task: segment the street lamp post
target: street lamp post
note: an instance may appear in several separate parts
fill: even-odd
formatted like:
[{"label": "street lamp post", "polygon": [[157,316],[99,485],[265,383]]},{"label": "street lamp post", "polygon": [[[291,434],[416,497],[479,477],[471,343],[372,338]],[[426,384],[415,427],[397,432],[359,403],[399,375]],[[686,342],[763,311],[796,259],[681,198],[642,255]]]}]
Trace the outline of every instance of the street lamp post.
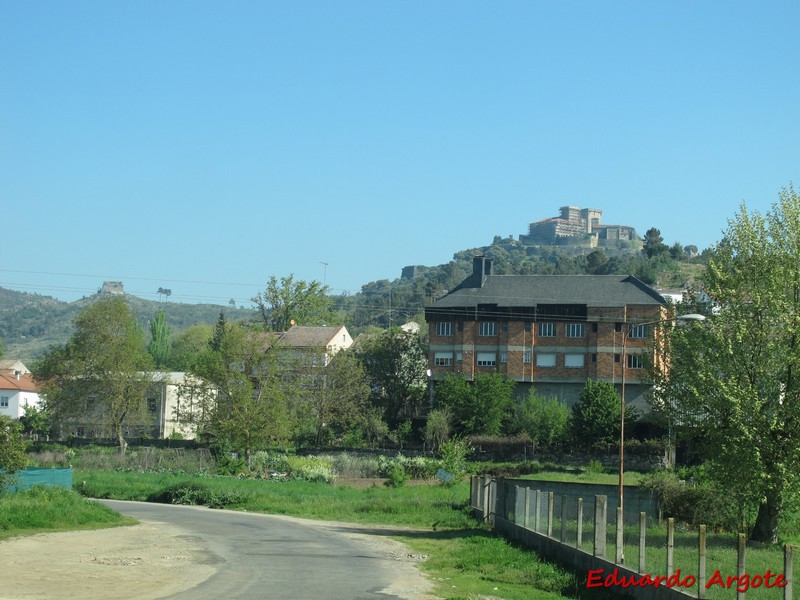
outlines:
[{"label": "street lamp post", "polygon": [[681,322],[704,321],[706,317],[699,314],[688,314],[670,318],[640,323],[631,323],[627,329],[623,328],[621,366],[622,364],[621,393],[620,440],[619,449],[619,485],[618,516],[616,528],[616,563],[624,564],[623,534],[624,516],[624,448],[625,396],[626,373],[627,363],[626,350],[627,342],[631,329],[662,324],[672,322]]}]

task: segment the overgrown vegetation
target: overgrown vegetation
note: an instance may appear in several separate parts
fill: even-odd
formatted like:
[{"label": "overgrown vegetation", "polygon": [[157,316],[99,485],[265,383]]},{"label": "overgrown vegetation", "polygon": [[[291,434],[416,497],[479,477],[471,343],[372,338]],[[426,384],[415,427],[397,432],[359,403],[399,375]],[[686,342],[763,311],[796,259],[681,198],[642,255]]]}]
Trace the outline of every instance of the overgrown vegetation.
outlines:
[{"label": "overgrown vegetation", "polygon": [[133,520],[122,516],[106,506],[86,499],[75,491],[54,487],[35,486],[29,490],[8,494],[0,494],[0,540],[14,536],[47,531],[60,531],[82,529],[92,529],[112,526],[134,524]]}]

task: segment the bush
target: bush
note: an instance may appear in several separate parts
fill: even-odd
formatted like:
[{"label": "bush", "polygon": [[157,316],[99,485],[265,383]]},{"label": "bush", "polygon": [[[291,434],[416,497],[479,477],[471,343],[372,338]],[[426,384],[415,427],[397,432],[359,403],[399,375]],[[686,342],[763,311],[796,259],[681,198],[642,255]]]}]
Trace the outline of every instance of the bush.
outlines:
[{"label": "bush", "polygon": [[410,479],[410,477],[403,467],[398,463],[394,463],[389,470],[387,474],[387,479],[384,483],[385,486],[397,488],[404,486],[406,482]]},{"label": "bush", "polygon": [[449,480],[443,480],[443,483],[449,484],[453,484],[457,482],[465,476],[467,472],[467,456],[472,452],[472,448],[469,442],[462,438],[453,438],[442,444],[440,451],[441,457],[441,468],[454,476]]},{"label": "bush", "polygon": [[670,517],[693,526],[704,524],[708,527],[716,530],[739,531],[743,509],[732,494],[718,491],[712,484],[705,481],[688,483],[684,480],[679,479],[677,474],[671,471],[657,471],[646,476],[641,483],[642,487],[650,490],[658,495],[660,509],[665,517]]},{"label": "bush", "polygon": [[313,482],[334,483],[336,474],[333,468],[333,463],[331,458],[310,456],[290,456],[286,458],[289,469],[289,478]]},{"label": "bush", "polygon": [[233,505],[240,504],[246,499],[244,494],[234,490],[215,490],[200,482],[184,482],[169,487],[162,491],[149,497],[147,501],[180,505],[195,505],[206,506],[210,508],[223,508]]},{"label": "bush", "polygon": [[286,473],[290,469],[286,454],[278,452],[258,451],[251,455],[251,469],[258,472],[262,473],[265,477],[269,477],[273,473]]},{"label": "bush", "polygon": [[586,466],[584,470],[584,474],[602,474],[605,472],[605,468],[601,462],[597,460],[591,460]]}]

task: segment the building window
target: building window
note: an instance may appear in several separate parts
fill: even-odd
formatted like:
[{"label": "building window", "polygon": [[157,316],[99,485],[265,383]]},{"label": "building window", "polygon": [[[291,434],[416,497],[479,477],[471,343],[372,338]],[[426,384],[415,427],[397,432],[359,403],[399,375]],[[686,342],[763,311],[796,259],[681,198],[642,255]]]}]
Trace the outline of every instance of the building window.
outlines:
[{"label": "building window", "polygon": [[614,331],[617,332],[621,332],[622,330],[622,323],[617,322],[616,324],[615,322],[615,327]]},{"label": "building window", "polygon": [[567,323],[567,338],[583,338],[585,334],[585,323]]},{"label": "building window", "polygon": [[453,362],[453,352],[436,352],[434,358],[434,366],[443,367],[452,366]]},{"label": "building window", "polygon": [[593,333],[597,333],[598,331],[598,324],[597,322],[593,322],[592,325],[592,331]]},{"label": "building window", "polygon": [[556,367],[556,354],[552,353],[536,353],[536,366],[545,368],[552,367]]},{"label": "building window", "polygon": [[0,396],[0,408],[8,408],[9,406],[9,397],[7,396]]},{"label": "building window", "polygon": [[555,337],[556,333],[556,324],[552,322],[540,322],[538,325],[538,333],[539,337]]},{"label": "building window", "polygon": [[509,324],[507,321],[503,321],[505,322],[502,322],[502,331],[504,332],[508,332],[509,328]]},{"label": "building window", "polygon": [[531,363],[531,351],[524,351],[523,357],[523,361],[526,365]]},{"label": "building window", "polygon": [[458,362],[462,362],[463,360],[463,353],[461,352],[457,352],[456,355],[456,361]]},{"label": "building window", "polygon": [[496,366],[496,354],[488,352],[477,352],[477,366],[482,367],[491,367]]},{"label": "building window", "polygon": [[645,338],[647,334],[647,325],[630,325],[628,332],[628,338]]},{"label": "building window", "polygon": [[638,354],[627,354],[627,367],[631,369],[643,369],[643,364],[642,355]]},{"label": "building window", "polygon": [[524,331],[527,332],[531,332],[532,330],[532,323],[530,322],[525,322],[524,325]]},{"label": "building window", "polygon": [[598,354],[594,353],[592,355],[591,361],[592,359],[592,363],[596,363],[597,361],[597,355]]},{"label": "building window", "polygon": [[501,352],[500,359],[501,364],[505,364],[508,362],[507,357],[507,352]]},{"label": "building window", "polygon": [[584,354],[565,354],[565,368],[584,368]]},{"label": "building window", "polygon": [[621,361],[621,356],[619,353],[615,353],[614,356],[614,362],[616,363],[620,363]]},{"label": "building window", "polygon": [[479,322],[479,336],[496,336],[496,322]]},{"label": "building window", "polygon": [[436,336],[452,336],[453,334],[452,322],[438,322],[436,325]]}]

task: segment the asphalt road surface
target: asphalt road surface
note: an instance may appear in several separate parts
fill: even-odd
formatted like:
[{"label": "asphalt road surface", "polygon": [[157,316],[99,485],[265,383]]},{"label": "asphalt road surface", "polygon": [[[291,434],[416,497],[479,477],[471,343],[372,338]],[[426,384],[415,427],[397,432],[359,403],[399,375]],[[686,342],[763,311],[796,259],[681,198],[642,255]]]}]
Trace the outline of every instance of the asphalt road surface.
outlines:
[{"label": "asphalt road surface", "polygon": [[213,575],[193,588],[168,597],[175,600],[233,599],[284,600],[379,600],[422,597],[422,590],[404,590],[402,579],[408,575],[408,564],[401,570],[396,556],[388,555],[383,546],[353,535],[353,530],[346,525],[289,519],[285,517],[191,507],[107,500],[100,501],[119,512],[150,524],[166,523],[186,530],[186,539],[197,543],[203,550],[201,561],[216,568]]}]

